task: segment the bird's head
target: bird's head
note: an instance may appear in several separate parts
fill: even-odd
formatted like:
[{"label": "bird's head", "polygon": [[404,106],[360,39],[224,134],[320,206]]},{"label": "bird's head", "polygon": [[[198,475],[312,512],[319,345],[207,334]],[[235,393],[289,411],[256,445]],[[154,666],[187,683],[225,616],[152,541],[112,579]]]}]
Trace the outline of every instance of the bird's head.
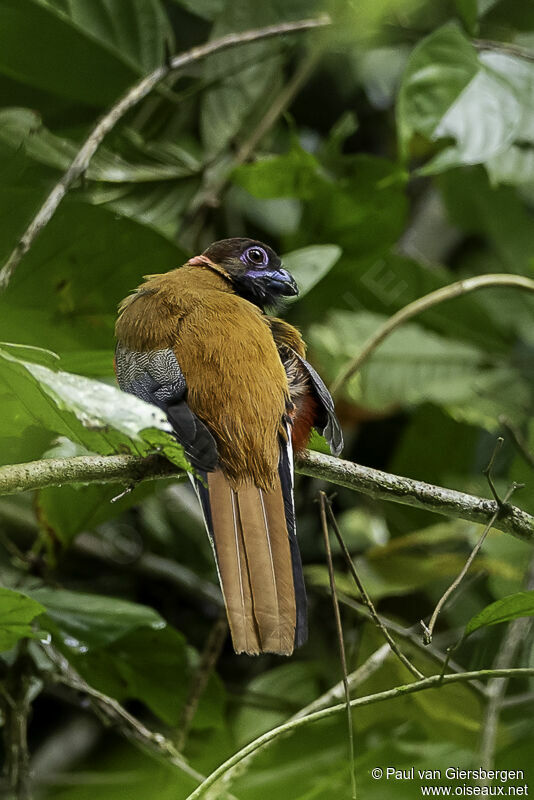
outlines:
[{"label": "bird's head", "polygon": [[236,293],[262,308],[276,303],[279,298],[285,296],[294,296],[298,294],[297,284],[289,272],[283,268],[280,257],[268,246],[258,241],[246,238],[233,238],[218,241],[210,245],[200,257],[206,264],[210,263],[230,280]]}]

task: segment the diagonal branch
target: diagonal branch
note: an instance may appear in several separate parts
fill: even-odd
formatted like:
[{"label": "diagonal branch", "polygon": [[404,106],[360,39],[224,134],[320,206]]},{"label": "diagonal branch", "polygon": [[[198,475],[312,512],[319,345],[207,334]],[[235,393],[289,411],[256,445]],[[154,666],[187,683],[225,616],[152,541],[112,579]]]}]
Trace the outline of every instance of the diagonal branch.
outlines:
[{"label": "diagonal branch", "polygon": [[[227,789],[236,771],[247,757],[260,752],[272,742],[308,724],[328,718],[346,710],[346,704],[342,703],[319,710],[303,717],[296,717],[262,735],[241,749],[218,768],[194,791],[188,796],[187,800],[196,800],[215,796],[210,790],[222,780]],[[352,709],[393,699],[410,694],[455,683],[487,678],[522,678],[534,675],[534,668],[519,668],[515,669],[490,669],[445,675],[437,675],[370,695],[354,699],[350,703]]]},{"label": "diagonal branch", "polygon": [[[298,473],[323,480],[367,495],[375,499],[396,502],[424,510],[485,525],[499,512],[493,527],[529,543],[534,544],[534,517],[515,506],[504,504],[500,507],[495,501],[381,471],[312,451],[303,451],[296,460],[295,468]],[[127,455],[110,455],[49,459],[0,467],[0,496],[14,493],[70,483],[101,483],[114,482],[133,484],[145,479],[183,477],[183,473],[161,456],[142,457]]]},{"label": "diagonal branch", "polygon": [[0,272],[0,290],[6,288],[14,271],[37,237],[50,220],[64,197],[72,185],[85,173],[94,154],[105,137],[128,111],[136,105],[154,89],[168,75],[192,63],[197,62],[214,53],[237,46],[290,33],[300,32],[330,24],[330,19],[326,14],[313,19],[306,19],[273,25],[259,29],[230,34],[191,49],[170,59],[168,63],[162,65],[131,87],[98,122],[78,152],[71,165],[52,190],[22,236]]}]

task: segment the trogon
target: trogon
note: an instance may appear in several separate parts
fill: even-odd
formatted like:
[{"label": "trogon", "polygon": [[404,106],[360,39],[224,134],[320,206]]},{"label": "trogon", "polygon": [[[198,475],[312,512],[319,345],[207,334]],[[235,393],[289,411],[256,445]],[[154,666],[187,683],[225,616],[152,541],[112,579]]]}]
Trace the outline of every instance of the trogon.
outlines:
[{"label": "trogon", "polygon": [[339,455],[343,442],[332,399],[319,375],[305,359],[305,345],[298,329],[264,312],[284,296],[298,295],[297,285],[277,254],[262,242],[244,238],[232,238],[216,242],[180,268],[147,277],[144,283],[121,303],[116,328],[116,372],[120,388],[164,410],[197,475],[193,478],[215,557],[235,652],[253,654],[268,652],[289,655],[307,639],[306,597],[300,556],[296,538],[293,492],[293,453],[304,449],[314,426],[325,436],[333,453]]}]

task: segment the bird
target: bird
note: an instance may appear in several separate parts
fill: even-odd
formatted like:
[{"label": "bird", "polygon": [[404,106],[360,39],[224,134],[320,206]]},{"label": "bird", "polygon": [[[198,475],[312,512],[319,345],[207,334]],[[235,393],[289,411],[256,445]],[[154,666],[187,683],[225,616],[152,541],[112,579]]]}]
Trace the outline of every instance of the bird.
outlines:
[{"label": "bird", "polygon": [[248,237],[218,240],[182,266],[165,273],[145,276],[145,281],[120,303],[116,329],[115,369],[119,388],[163,409],[194,471],[192,478],[214,554],[235,653],[254,655],[269,653],[289,656],[307,640],[307,602],[295,523],[293,454],[304,450],[314,427],[325,437],[334,456],[340,453],[344,442],[330,394],[317,372],[306,360],[306,346],[298,329],[270,313],[286,297],[298,295],[298,286],[272,247]]}]

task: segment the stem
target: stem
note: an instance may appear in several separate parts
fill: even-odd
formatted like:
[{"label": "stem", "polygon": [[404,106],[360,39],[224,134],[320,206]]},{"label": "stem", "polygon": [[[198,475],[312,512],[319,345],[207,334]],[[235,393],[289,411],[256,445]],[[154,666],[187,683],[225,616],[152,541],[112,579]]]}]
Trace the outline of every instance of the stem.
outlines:
[{"label": "stem", "polygon": [[3,700],[4,720],[5,772],[8,784],[15,800],[32,800],[30,757],[27,737],[33,692],[36,678],[35,665],[26,650],[26,643],[23,639],[19,644],[19,653],[0,687],[0,696]]},{"label": "stem", "polygon": [[37,237],[53,216],[62,200],[72,186],[86,171],[92,158],[105,137],[126,114],[155,88],[169,74],[201,60],[214,53],[237,46],[289,33],[301,32],[329,24],[330,20],[326,14],[314,19],[307,19],[274,25],[239,33],[233,33],[193,48],[170,59],[169,63],[160,66],[129,89],[98,122],[78,152],[70,166],[52,190],[22,236],[0,272],[0,290],[6,288],[16,268]]},{"label": "stem", "polygon": [[344,689],[345,701],[349,739],[350,770],[352,798],[356,800],[357,794],[355,774],[355,760],[354,737],[352,715],[350,704],[350,692],[347,671],[347,666],[341,619],[336,589],[332,555],[329,538],[328,525],[326,514],[327,502],[330,509],[326,495],[323,491],[319,492],[321,526],[324,539],[333,607],[339,646],[343,677],[342,681]]},{"label": "stem", "polygon": [[420,679],[424,676],[409,660],[398,647],[386,627],[379,618],[373,603],[365,587],[360,579],[349,551],[343,539],[333,512],[330,502],[328,502],[328,511],[334,531],[340,545],[344,557],[364,603],[367,607],[373,621],[383,635],[392,650],[397,656],[401,662],[416,678]]},{"label": "stem", "polygon": [[[346,704],[342,703],[287,722],[267,732],[247,745],[231,757],[213,772],[186,800],[196,800],[213,796],[208,790],[224,778],[225,787],[230,783],[233,773],[246,757],[259,752],[273,741],[304,726],[333,716],[346,710]],[[405,685],[398,686],[391,689],[351,700],[350,705],[353,709],[393,699],[410,694],[455,683],[485,678],[522,678],[534,676],[534,668],[517,668],[515,669],[489,669],[444,675],[436,675]]]},{"label": "stem", "polygon": [[522,289],[534,293],[534,281],[526,277],[508,274],[486,274],[462,280],[436,290],[408,304],[393,315],[370,336],[361,348],[359,353],[343,368],[333,382],[330,388],[332,395],[336,395],[345,384],[362,366],[383,341],[395,330],[406,321],[442,302],[464,295],[482,288],[507,287]]}]

